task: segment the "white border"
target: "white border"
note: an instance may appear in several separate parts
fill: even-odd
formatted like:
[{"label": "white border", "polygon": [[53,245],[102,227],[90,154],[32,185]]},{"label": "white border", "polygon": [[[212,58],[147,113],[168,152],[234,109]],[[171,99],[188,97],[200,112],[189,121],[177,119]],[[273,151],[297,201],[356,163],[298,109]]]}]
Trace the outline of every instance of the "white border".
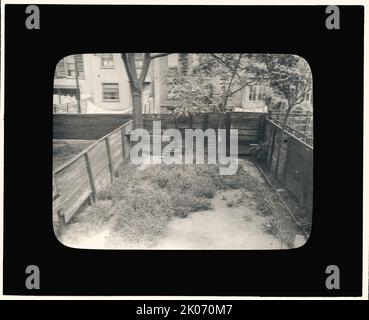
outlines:
[{"label": "white border", "polygon": [[[255,296],[251,297],[209,296],[90,296],[4,296],[2,287],[3,283],[3,186],[3,165],[4,161],[3,157],[4,117],[4,91],[5,87],[4,78],[4,18],[4,5],[9,4],[82,4],[97,5],[99,4],[110,5],[134,4],[141,5],[147,4],[154,5],[260,5],[360,5],[365,6],[364,1],[350,0],[344,0],[328,1],[324,4],[319,0],[300,0],[297,4],[297,1],[289,0],[279,1],[275,0],[263,1],[262,4],[255,0],[163,0],[159,1],[155,0],[132,0],[128,1],[122,0],[78,0],[74,1],[70,0],[1,0],[1,89],[0,122],[0,204],[1,211],[0,221],[0,300],[113,300],[368,300],[369,244],[369,201],[368,197],[369,181],[369,121],[368,100],[367,94],[369,91],[368,77],[369,73],[368,64],[368,54],[364,54],[364,152],[363,159],[364,171],[363,210],[364,214],[363,227],[364,227],[363,234],[363,297],[259,297]],[[364,52],[367,53],[368,45],[369,23],[364,23]],[[368,22],[367,5],[364,9],[364,18]]]}]

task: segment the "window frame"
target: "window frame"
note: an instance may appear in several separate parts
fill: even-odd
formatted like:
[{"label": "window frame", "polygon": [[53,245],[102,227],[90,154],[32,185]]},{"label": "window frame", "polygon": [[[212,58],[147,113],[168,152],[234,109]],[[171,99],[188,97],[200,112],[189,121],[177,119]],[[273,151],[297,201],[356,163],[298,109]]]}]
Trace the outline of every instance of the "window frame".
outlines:
[{"label": "window frame", "polygon": [[[78,72],[78,76],[79,79],[85,79],[85,72],[84,63],[83,54],[77,54],[82,57],[81,61],[82,65],[82,71],[79,70],[78,69],[76,65],[74,56],[77,56],[75,55],[70,55],[65,57],[58,62],[56,67],[55,69],[54,78],[58,78],[58,79],[62,78],[73,79],[76,77],[74,73],[74,75],[70,75],[67,73],[71,70],[74,70],[74,72]],[[57,66],[62,62],[64,70],[64,76],[60,76],[57,72]],[[69,65],[73,64],[74,65],[74,69],[68,69],[68,63]],[[69,62],[68,59],[69,57],[73,57],[73,62]],[[79,74],[81,71],[82,73],[82,75]]]},{"label": "window frame", "polygon": [[[114,59],[114,55],[111,53],[104,53],[100,55],[100,67],[103,69],[114,69],[115,67]],[[103,55],[111,55],[111,59],[109,59],[111,61],[112,61],[112,65],[105,65],[103,64],[103,60],[107,60],[109,60],[103,57]]]},{"label": "window frame", "polygon": [[[102,101],[105,102],[120,102],[120,96],[119,83],[115,82],[104,82],[101,84],[102,90]],[[118,99],[107,99],[105,96],[105,90],[104,90],[106,85],[112,85],[116,86],[117,90],[117,95]]]},{"label": "window frame", "polygon": [[257,94],[256,85],[250,85],[249,87],[248,100],[251,101],[258,101],[256,100],[257,98]]}]

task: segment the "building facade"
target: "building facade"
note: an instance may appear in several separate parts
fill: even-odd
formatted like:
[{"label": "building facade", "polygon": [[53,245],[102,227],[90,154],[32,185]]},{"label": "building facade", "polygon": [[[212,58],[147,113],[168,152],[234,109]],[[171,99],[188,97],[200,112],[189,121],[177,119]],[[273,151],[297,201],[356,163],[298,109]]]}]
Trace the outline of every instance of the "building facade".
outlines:
[{"label": "building facade", "polygon": [[[160,106],[160,113],[166,113],[171,112],[179,102],[175,99],[175,95],[171,87],[171,78],[177,77],[183,72],[183,68],[186,67],[186,75],[192,76],[196,76],[196,71],[201,63],[201,58],[202,54],[178,54],[174,53],[153,61],[154,69],[155,90],[156,97],[155,104]],[[281,109],[285,106],[286,102],[280,97],[273,93],[272,89],[266,84],[248,85],[238,91],[228,99],[227,106],[231,110],[239,112],[268,112],[270,108],[268,105],[268,98],[272,97],[275,105]],[[229,84],[228,79],[224,79],[210,75],[208,92],[212,95],[224,93]],[[312,92],[308,92],[302,103],[297,108],[306,111],[312,111]],[[237,91],[237,86],[231,85],[231,91]],[[185,60],[185,66],[182,65]]]},{"label": "building facade", "polygon": [[[80,112],[95,113],[132,113],[132,105],[129,82],[120,53],[100,53],[98,54],[82,54],[65,57],[56,66],[54,82],[54,110],[60,110],[55,106],[63,104],[67,96],[75,97],[79,89],[85,107]],[[143,113],[169,113],[181,102],[177,100],[172,84],[172,80],[177,77],[185,75],[191,77],[197,77],[202,60],[205,54],[188,54],[175,53],[152,60],[145,80],[142,97]],[[282,110],[285,105],[285,101],[274,94],[269,86],[265,84],[258,84],[245,87],[238,91],[236,86],[230,88],[236,91],[227,101],[227,108],[239,112],[267,112],[269,107],[267,101],[273,96],[273,105]],[[223,79],[218,76],[202,74],[201,76],[206,79],[206,89],[209,95],[220,95],[225,93],[229,83],[229,79]],[[310,91],[298,108],[307,111],[312,111],[312,94]],[[144,53],[135,53],[136,72],[140,74]]]},{"label": "building facade", "polygon": [[[132,107],[129,80],[126,73],[123,62],[119,53],[101,53],[99,54],[84,54],[68,56],[59,61],[56,67],[54,79],[54,105],[62,104],[66,96],[71,96],[76,97],[79,88],[81,97],[88,97],[92,104],[90,108],[85,111],[88,113],[101,113],[108,112],[126,113],[131,112]],[[143,111],[150,113],[154,112],[154,92],[152,80],[152,73],[153,67],[151,66],[145,81],[143,92]],[[137,71],[140,72],[143,56],[142,54],[135,54]]]}]

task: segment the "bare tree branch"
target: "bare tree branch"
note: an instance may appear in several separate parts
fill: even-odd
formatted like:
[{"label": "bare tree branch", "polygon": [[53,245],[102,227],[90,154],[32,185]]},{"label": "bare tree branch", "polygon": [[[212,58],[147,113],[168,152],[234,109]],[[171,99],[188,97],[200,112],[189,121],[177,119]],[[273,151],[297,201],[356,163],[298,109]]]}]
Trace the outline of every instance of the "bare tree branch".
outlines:
[{"label": "bare tree branch", "polygon": [[229,94],[229,96],[231,96],[236,93],[238,92],[247,86],[252,85],[254,85],[258,83],[258,79],[255,80],[255,79],[251,81],[243,84],[237,89]]},{"label": "bare tree branch", "polygon": [[225,98],[224,99],[223,107],[226,108],[227,103],[230,91],[232,84],[233,81],[237,71],[237,69],[240,63],[242,56],[242,54],[240,54],[236,65],[235,67],[229,83],[228,86]]}]

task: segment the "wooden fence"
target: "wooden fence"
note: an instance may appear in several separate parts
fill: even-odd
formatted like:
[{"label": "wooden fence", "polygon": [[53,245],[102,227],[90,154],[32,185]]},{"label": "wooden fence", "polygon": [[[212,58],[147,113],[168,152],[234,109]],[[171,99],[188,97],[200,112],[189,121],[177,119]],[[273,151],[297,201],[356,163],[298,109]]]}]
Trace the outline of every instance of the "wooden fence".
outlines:
[{"label": "wooden fence", "polygon": [[132,114],[53,114],[53,139],[78,140],[96,140],[109,133],[113,130],[132,119]]},{"label": "wooden fence", "polygon": [[[313,146],[313,112],[295,112],[289,114],[286,125],[286,131],[290,132],[290,133],[311,146]],[[280,125],[282,124],[286,113],[274,112],[269,113],[269,118],[274,122]]]},{"label": "wooden fence", "polygon": [[61,104],[53,104],[53,113],[55,114],[59,113],[74,114],[80,114],[78,113],[86,114],[87,112],[87,107],[88,99],[80,99],[80,109],[79,111],[77,101],[73,101]]},{"label": "wooden fence", "polygon": [[[111,183],[120,166],[129,155],[130,143],[126,133],[132,131],[133,121],[127,119],[127,115],[62,115],[62,127],[72,129],[73,124],[80,123],[78,130],[72,130],[76,135],[72,137],[68,135],[68,139],[81,139],[81,134],[86,135],[82,138],[96,139],[96,135],[115,125],[115,129],[101,138],[64,164],[55,169],[53,173],[53,207],[54,221],[68,222],[87,200],[95,202],[97,192]],[[247,154],[250,144],[259,142],[263,134],[265,113],[229,113],[225,114],[211,113],[195,115],[189,119],[182,120],[174,119],[172,115],[162,114],[152,114],[144,115],[144,128],[152,133],[153,120],[161,120],[162,131],[171,128],[182,130],[187,129],[215,129],[222,128],[226,129],[237,128],[239,133],[239,155]],[[54,115],[54,136],[59,138],[60,130],[55,123],[60,125],[60,115]],[[117,128],[116,122],[125,123]],[[55,129],[59,130],[55,136]]]},{"label": "wooden fence", "polygon": [[[176,119],[170,114],[144,114],[143,117],[144,128],[152,132],[152,120],[160,120],[163,131],[170,128],[176,128],[180,130],[189,129],[201,129],[205,130],[209,128],[214,129],[222,128],[225,129],[238,129],[239,151],[240,155],[249,153],[249,144],[258,143],[263,134],[263,129],[266,113],[259,113],[233,112],[224,114],[214,113],[200,113],[184,120]],[[132,119],[132,114],[53,114],[53,139],[68,139],[97,140],[102,136],[107,134],[123,123]]]},{"label": "wooden fence", "polygon": [[182,120],[178,119],[174,119],[172,115],[168,114],[150,114],[144,115],[144,119],[143,123],[145,129],[152,133],[152,122],[155,120],[160,120],[162,131],[173,128],[177,129],[182,132],[182,137],[185,138],[184,131],[186,129],[203,129],[201,130],[213,129],[217,131],[217,129],[238,129],[238,151],[239,155],[245,155],[249,154],[250,144],[258,143],[262,136],[264,127],[265,113],[255,113],[234,112],[230,113],[201,113]]},{"label": "wooden fence", "polygon": [[132,130],[132,121],[129,121],[98,140],[73,158],[57,168],[53,172],[53,209],[54,221],[68,222],[71,218],[88,199],[93,203],[96,199],[96,194],[102,189],[112,182],[124,160],[129,156],[129,150],[130,146],[128,137],[128,133]]},{"label": "wooden fence", "polygon": [[278,172],[276,173],[277,154],[281,139],[281,134],[282,130],[280,125],[269,119],[267,119],[265,125],[265,134],[264,139],[269,142],[265,162],[266,165],[272,174],[276,175],[277,179],[285,185],[297,198],[302,206],[311,212],[313,203],[313,147],[289,132],[286,134],[287,138],[282,143]]}]

